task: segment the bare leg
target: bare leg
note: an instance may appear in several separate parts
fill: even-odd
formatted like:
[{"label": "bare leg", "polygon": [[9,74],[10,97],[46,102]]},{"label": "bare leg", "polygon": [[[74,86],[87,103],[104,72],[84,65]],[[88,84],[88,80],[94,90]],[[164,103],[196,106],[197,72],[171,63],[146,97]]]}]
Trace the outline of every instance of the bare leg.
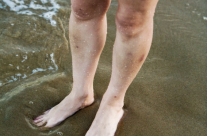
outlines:
[{"label": "bare leg", "polygon": [[94,120],[91,126],[86,135],[87,136],[113,136],[117,128],[118,123],[123,115],[123,111],[124,97],[127,89],[133,80],[140,69],[143,63],[146,58],[150,48],[152,39],[153,31],[153,19],[155,8],[157,4],[158,0],[118,0],[119,4],[117,13],[116,18],[116,23],[117,27],[116,38],[114,46],[113,53],[112,73],[110,82],[107,90],[103,97],[101,104]]},{"label": "bare leg", "polygon": [[109,6],[110,2],[109,0],[90,0],[86,1],[78,0],[72,0],[72,10],[69,24],[70,42],[72,54],[73,72],[73,87],[71,93],[63,100],[49,111],[42,115],[38,117],[34,120],[37,126],[53,127],[75,113],[78,110],[93,103],[94,99],[93,92],[93,81],[98,62],[101,52],[105,43],[106,37],[106,12]]}]

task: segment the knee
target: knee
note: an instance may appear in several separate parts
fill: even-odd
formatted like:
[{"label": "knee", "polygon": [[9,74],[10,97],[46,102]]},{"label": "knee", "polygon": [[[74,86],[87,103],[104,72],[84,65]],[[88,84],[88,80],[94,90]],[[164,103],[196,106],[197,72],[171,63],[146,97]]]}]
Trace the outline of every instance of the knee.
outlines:
[{"label": "knee", "polygon": [[117,30],[121,33],[127,37],[131,37],[137,34],[143,30],[150,24],[152,24],[153,20],[153,17],[154,13],[150,11],[144,10],[135,10],[124,8],[118,8],[118,10],[116,16],[116,22]]},{"label": "knee", "polygon": [[72,10],[72,11],[75,17],[80,20],[88,20],[98,17],[105,15],[106,11],[107,12],[109,5],[109,0],[98,1],[96,0],[83,1],[81,0],[81,3],[80,0],[72,0],[72,6],[71,4]]}]

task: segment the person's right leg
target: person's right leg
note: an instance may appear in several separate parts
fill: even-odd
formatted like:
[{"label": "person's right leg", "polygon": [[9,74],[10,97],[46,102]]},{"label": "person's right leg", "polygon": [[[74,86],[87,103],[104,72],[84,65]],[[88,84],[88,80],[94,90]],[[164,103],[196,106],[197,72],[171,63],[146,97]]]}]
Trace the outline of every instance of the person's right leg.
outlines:
[{"label": "person's right leg", "polygon": [[42,126],[46,123],[45,127],[52,127],[56,125],[70,116],[80,109],[91,104],[94,100],[93,91],[93,81],[99,58],[105,43],[106,37],[106,13],[110,4],[110,0],[89,0],[85,1],[81,0],[71,0],[72,8],[69,25],[69,36],[72,55],[73,79],[73,87],[71,93],[62,101],[57,105],[49,111],[44,114],[45,115],[40,116],[34,121],[38,126]]},{"label": "person's right leg", "polygon": [[102,99],[99,109],[93,122],[90,128],[86,134],[86,136],[114,136],[118,124],[123,114],[122,108],[124,104],[124,99],[127,89],[133,80],[140,69],[146,58],[148,54],[151,45],[153,32],[153,18],[155,10],[158,0],[118,0],[118,8],[116,16],[116,24],[117,28],[116,35],[113,52],[112,73],[110,82],[107,90]]}]

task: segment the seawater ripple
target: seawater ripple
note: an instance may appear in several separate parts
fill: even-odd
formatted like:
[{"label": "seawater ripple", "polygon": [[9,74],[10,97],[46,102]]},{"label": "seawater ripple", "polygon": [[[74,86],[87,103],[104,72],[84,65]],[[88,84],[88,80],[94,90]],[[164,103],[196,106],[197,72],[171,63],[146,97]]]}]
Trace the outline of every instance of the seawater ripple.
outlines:
[{"label": "seawater ripple", "polygon": [[[22,56],[22,59],[21,64],[17,66],[14,65],[16,64],[8,64],[8,69],[12,67],[16,69],[16,72],[14,72],[14,69],[11,71],[15,73],[11,75],[11,72],[10,74],[6,73],[2,74],[4,75],[8,75],[7,74],[11,76],[8,76],[2,80],[0,78],[0,87],[5,85],[6,84],[11,83],[17,81],[21,81],[19,80],[24,79],[35,74],[35,73],[47,71],[50,70],[48,71],[53,71],[53,72],[58,70],[58,66],[55,61],[54,57],[54,53],[49,53],[51,54],[46,53],[45,55],[47,58],[48,62],[44,61],[46,62],[40,62],[43,64],[41,65],[36,64],[40,67],[37,67],[33,69],[30,68],[31,63],[27,63],[26,64],[25,66],[24,62],[27,62],[27,59],[31,57],[31,56],[32,55],[28,56],[29,54],[26,53],[26,54]],[[22,67],[26,67],[26,68],[23,73],[19,71],[20,69],[20,65],[21,66],[22,69]],[[44,65],[47,66],[43,68],[40,66],[42,66]],[[19,55],[17,54],[14,56],[19,57]],[[27,65],[29,64],[29,66]]]},{"label": "seawater ripple", "polygon": [[33,81],[22,84],[14,88],[10,91],[4,94],[3,97],[0,98],[0,102],[5,102],[9,100],[14,96],[15,96],[20,93],[26,88],[28,87],[35,86],[43,82],[48,81],[61,77],[65,76],[65,73],[63,72],[59,73],[57,73],[41,77]]}]

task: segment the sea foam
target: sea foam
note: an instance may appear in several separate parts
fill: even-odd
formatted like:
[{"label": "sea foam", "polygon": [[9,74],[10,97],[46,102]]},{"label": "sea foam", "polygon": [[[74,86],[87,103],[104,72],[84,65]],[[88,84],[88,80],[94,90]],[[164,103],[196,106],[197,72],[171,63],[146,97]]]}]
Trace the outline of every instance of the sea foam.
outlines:
[{"label": "sea foam", "polygon": [[[50,23],[52,26],[56,26],[56,22],[53,18],[54,14],[55,16],[57,12],[60,7],[59,4],[57,4],[55,0],[30,0],[32,1],[26,0],[4,0],[0,1],[0,9],[2,9],[8,11],[13,11],[17,13],[18,14],[32,15],[36,15],[50,21]],[[41,4],[36,4],[39,3]]]}]

